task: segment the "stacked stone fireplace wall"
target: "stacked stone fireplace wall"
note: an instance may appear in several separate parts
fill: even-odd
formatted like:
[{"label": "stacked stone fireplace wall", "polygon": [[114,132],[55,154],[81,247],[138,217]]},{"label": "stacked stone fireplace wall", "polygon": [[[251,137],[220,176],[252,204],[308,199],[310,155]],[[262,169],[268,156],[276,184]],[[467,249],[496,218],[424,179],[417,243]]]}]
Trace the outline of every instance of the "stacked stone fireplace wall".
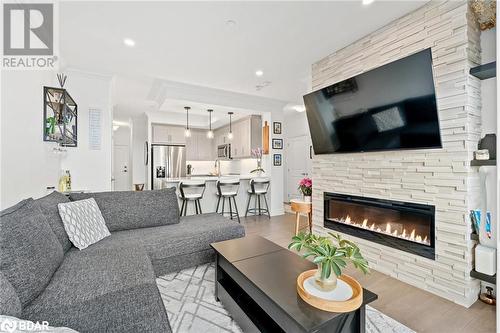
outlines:
[{"label": "stacked stone fireplace wall", "polygon": [[471,227],[468,216],[468,209],[476,208],[479,192],[479,182],[477,169],[471,168],[469,164],[480,137],[480,81],[469,75],[469,69],[480,63],[480,32],[468,4],[464,2],[449,1],[445,2],[431,2],[424,6],[319,61],[312,66],[312,89],[316,90],[430,47],[432,51],[434,79],[443,145],[442,149],[343,154],[316,155],[313,160],[313,215],[314,231],[320,233],[330,231],[323,227],[323,192],[333,192],[434,205],[436,209],[436,259],[432,260],[396,250],[352,236],[344,236],[358,242],[373,269],[465,306],[470,306],[477,298],[480,283],[469,276],[473,263],[473,243],[470,239]]}]

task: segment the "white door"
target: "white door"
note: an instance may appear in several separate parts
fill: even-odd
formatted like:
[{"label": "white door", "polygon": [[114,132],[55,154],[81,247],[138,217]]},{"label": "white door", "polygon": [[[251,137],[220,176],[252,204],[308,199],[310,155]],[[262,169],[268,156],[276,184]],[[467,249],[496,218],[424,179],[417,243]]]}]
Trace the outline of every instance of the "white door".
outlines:
[{"label": "white door", "polygon": [[131,187],[129,164],[129,146],[123,145],[114,145],[113,155],[113,174],[114,184],[113,189],[116,191],[126,191],[131,190],[132,186]]},{"label": "white door", "polygon": [[305,177],[310,177],[312,168],[312,151],[310,137],[306,135],[304,136],[294,137],[287,140],[286,152],[287,164],[287,200],[302,197],[298,190],[298,184],[301,179]]}]

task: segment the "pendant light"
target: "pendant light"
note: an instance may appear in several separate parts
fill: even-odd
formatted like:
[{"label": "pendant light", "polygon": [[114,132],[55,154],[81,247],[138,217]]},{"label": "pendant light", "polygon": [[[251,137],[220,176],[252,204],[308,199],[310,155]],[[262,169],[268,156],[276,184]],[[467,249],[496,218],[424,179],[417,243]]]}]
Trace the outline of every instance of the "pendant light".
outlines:
[{"label": "pendant light", "polygon": [[213,133],[211,125],[212,121],[212,114],[213,110],[212,109],[208,109],[207,111],[209,114],[209,131],[207,133],[207,138],[212,139],[214,138],[214,133]]},{"label": "pendant light", "polygon": [[232,114],[233,116],[234,112],[228,112],[230,120],[229,127],[228,139],[231,140],[233,139],[232,126]]},{"label": "pendant light", "polygon": [[186,111],[186,128],[184,133],[185,135],[185,137],[191,137],[191,132],[189,126],[189,112],[190,108],[189,106],[185,106],[184,108]]}]

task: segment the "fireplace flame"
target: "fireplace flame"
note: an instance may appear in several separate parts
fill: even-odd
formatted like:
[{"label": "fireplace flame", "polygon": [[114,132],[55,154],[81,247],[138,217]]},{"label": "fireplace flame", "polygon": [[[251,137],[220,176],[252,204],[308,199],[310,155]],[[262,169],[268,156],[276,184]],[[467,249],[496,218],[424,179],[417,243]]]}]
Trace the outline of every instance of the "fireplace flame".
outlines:
[{"label": "fireplace flame", "polygon": [[370,226],[368,223],[368,219],[364,219],[360,224],[353,220],[348,214],[345,218],[335,219],[335,221],[374,231],[381,233],[387,234],[392,236],[420,243],[427,245],[431,245],[427,235],[422,236],[422,235],[417,234],[416,229],[414,229],[408,234],[407,230],[403,228],[403,230],[398,229],[397,225],[394,226],[389,222],[386,223],[385,229],[382,229],[373,222]]}]

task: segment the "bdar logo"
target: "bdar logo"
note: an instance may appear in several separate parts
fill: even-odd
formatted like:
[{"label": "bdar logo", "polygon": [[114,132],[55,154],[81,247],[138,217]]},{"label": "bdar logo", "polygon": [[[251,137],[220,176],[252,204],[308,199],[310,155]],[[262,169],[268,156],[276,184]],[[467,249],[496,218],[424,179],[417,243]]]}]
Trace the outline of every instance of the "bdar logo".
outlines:
[{"label": "bdar logo", "polygon": [[49,56],[53,55],[54,47],[53,41],[54,37],[53,10],[53,4],[34,3],[30,4],[14,4],[4,3],[3,13],[4,31],[4,55],[15,56],[37,55],[42,56]]}]

